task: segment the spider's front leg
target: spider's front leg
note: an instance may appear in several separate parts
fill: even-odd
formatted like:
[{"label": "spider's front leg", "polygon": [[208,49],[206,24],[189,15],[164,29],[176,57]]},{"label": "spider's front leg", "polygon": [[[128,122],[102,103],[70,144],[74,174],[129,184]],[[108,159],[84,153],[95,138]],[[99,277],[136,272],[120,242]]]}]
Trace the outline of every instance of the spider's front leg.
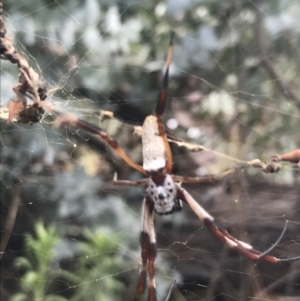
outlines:
[{"label": "spider's front leg", "polygon": [[139,165],[132,161],[127,155],[120,147],[116,141],[110,137],[100,128],[83,120],[78,118],[76,115],[72,114],[63,114],[59,112],[55,111],[51,111],[54,112],[58,117],[56,120],[55,126],[57,127],[62,125],[66,125],[75,126],[86,131],[86,132],[90,133],[99,137],[106,142],[109,146],[113,148],[118,155],[130,166],[143,174],[147,174],[143,168]]},{"label": "spider's front leg", "polygon": [[212,216],[201,206],[194,199],[185,189],[176,184],[178,191],[178,197],[183,201],[187,203],[196,214],[203,222],[204,224],[218,239],[229,247],[235,250],[241,254],[253,260],[257,261],[262,259],[263,260],[270,262],[274,264],[280,262],[284,262],[291,261],[300,260],[300,256],[284,259],[279,258],[269,255],[270,252],[277,247],[284,235],[287,228],[288,222],[287,220],[283,230],[280,236],[276,242],[265,252],[261,252],[255,249],[249,244],[237,239],[229,234],[226,230],[217,224]]},{"label": "spider's front leg", "polygon": [[171,35],[169,45],[167,58],[166,63],[166,70],[163,79],[162,86],[156,106],[155,112],[155,116],[157,120],[157,124],[158,130],[159,135],[163,141],[164,146],[166,154],[167,161],[166,170],[167,173],[171,173],[173,164],[172,154],[170,146],[168,142],[167,135],[166,135],[162,121],[162,115],[164,111],[167,99],[167,95],[169,78],[169,69],[171,64],[173,49],[173,42],[175,34],[174,32],[171,32]]},{"label": "spider's front leg", "polygon": [[154,205],[151,199],[147,196],[143,200],[142,223],[142,229],[140,237],[140,241],[142,252],[141,251],[142,259],[142,272],[141,270],[138,286],[138,293],[142,294],[145,290],[146,283],[147,269],[148,268],[149,279],[150,283],[149,284],[148,301],[157,301],[156,297],[155,278],[154,262],[156,257],[157,252],[156,243],[155,231],[153,221],[153,215]]}]

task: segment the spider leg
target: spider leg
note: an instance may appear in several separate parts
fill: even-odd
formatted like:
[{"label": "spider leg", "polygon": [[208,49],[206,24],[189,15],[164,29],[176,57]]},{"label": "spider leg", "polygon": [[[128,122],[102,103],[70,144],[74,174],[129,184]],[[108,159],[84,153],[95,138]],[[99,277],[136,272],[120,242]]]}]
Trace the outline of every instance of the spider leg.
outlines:
[{"label": "spider leg", "polygon": [[185,177],[174,175],[172,175],[173,180],[176,182],[184,183],[188,183],[213,182],[218,181],[231,174],[235,172],[237,170],[235,169],[231,169],[214,176],[210,176],[192,177]]},{"label": "spider leg", "polygon": [[140,180],[136,181],[122,180],[118,180],[117,177],[117,172],[116,174],[115,172],[113,181],[114,185],[125,186],[132,186],[136,187],[138,186],[147,185],[149,183],[149,179],[147,178]]},{"label": "spider leg", "polygon": [[141,251],[142,259],[142,269],[140,275],[138,286],[138,293],[141,294],[145,291],[146,281],[146,277],[147,269],[148,267],[149,280],[150,280],[148,296],[148,301],[156,301],[155,275],[154,264],[155,259],[157,251],[156,246],[156,242],[155,231],[153,221],[153,211],[154,205],[150,198],[146,196],[143,202],[143,209],[142,213],[143,217],[142,225],[142,229],[140,237],[140,241],[142,252]]},{"label": "spider leg", "polygon": [[167,94],[169,77],[169,69],[171,62],[172,58],[173,46],[173,42],[175,34],[172,30],[171,34],[168,52],[166,63],[166,69],[163,80],[162,84],[162,88],[160,92],[158,101],[156,107],[155,111],[155,115],[157,118],[157,120],[159,135],[163,140],[165,147],[166,154],[167,160],[166,172],[171,174],[173,162],[171,149],[169,144],[168,141],[161,118],[164,111],[167,98]]},{"label": "spider leg", "polygon": [[92,134],[99,136],[116,151],[119,156],[129,165],[133,168],[140,172],[144,174],[146,174],[146,173],[142,167],[131,160],[122,149],[121,149],[116,141],[108,136],[107,134],[98,127],[78,118],[76,115],[70,114],[64,114],[57,112],[53,112],[59,116],[56,122],[56,126],[59,126],[63,124],[74,126],[76,126]]},{"label": "spider leg", "polygon": [[[285,225],[280,235],[275,243],[267,250],[259,255],[259,259],[265,258],[263,257],[268,254],[272,251],[272,250],[276,248],[284,236],[285,232],[286,232],[289,221],[287,220],[286,219]],[[279,262],[292,261],[300,260],[300,256],[298,256],[296,257],[284,259],[278,259],[281,261]]]},{"label": "spider leg", "polygon": [[236,250],[236,251],[249,258],[256,261],[262,259],[269,262],[274,263],[291,261],[300,260],[300,256],[294,257],[295,258],[283,259],[277,258],[273,256],[268,255],[279,243],[283,237],[287,227],[287,222],[279,238],[274,245],[265,252],[261,252],[255,249],[249,244],[239,240],[230,235],[227,231],[216,223],[213,218],[203,207],[198,204],[188,192],[177,184],[176,183],[178,191],[178,197],[182,200],[186,202],[196,214],[203,222],[205,226],[209,228],[212,233],[222,242],[231,248]]},{"label": "spider leg", "polygon": [[162,85],[162,89],[159,95],[159,99],[157,103],[155,112],[156,117],[161,117],[163,113],[165,106],[167,98],[167,93],[169,77],[169,69],[171,62],[172,58],[173,46],[173,42],[175,34],[172,30],[171,35],[169,45],[168,53],[166,63],[166,69],[163,80]]}]

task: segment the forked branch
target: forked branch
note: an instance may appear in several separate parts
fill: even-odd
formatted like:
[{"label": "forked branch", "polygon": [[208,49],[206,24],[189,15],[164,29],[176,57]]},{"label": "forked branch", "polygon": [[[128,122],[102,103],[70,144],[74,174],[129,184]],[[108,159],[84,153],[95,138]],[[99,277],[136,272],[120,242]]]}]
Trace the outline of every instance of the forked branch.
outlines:
[{"label": "forked branch", "polygon": [[[51,107],[41,102],[47,98],[48,87],[46,83],[32,67],[30,67],[28,61],[14,48],[12,38],[7,33],[2,13],[3,11],[3,5],[0,1],[0,59],[4,60],[8,60],[13,64],[17,64],[19,71],[19,81],[14,85],[13,89],[16,95],[16,99],[11,100],[9,104],[9,113],[8,122],[19,121],[25,123],[35,123],[40,121],[43,115],[45,109],[51,109]],[[27,96],[35,102],[31,105],[27,105]]]},{"label": "forked branch", "polygon": [[298,164],[300,167],[300,149],[296,149],[288,153],[271,155],[269,161],[264,162],[257,158],[252,160],[247,161],[238,159],[213,150],[209,149],[202,145],[194,144],[189,143],[172,139],[168,139],[169,142],[177,145],[180,147],[184,147],[188,150],[192,152],[206,151],[211,152],[219,156],[235,162],[239,165],[235,169],[240,168],[251,167],[260,169],[266,173],[274,173],[280,171],[280,166],[277,162],[284,161]]}]

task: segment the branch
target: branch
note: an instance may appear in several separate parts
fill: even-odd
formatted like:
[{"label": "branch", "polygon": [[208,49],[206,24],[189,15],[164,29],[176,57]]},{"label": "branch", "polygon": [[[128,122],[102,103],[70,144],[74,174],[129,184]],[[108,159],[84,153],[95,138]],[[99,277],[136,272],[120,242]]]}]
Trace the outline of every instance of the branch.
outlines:
[{"label": "branch", "polygon": [[285,161],[298,164],[300,167],[300,148],[298,149],[297,149],[287,153],[279,155],[273,155],[271,158],[272,161],[277,162],[281,161]]},{"label": "branch", "polygon": [[11,206],[9,207],[6,219],[4,228],[4,232],[1,238],[0,251],[0,260],[4,254],[7,244],[11,235],[12,230],[14,226],[17,213],[20,202],[20,191],[19,187],[14,186],[12,192],[13,190],[12,197]]},{"label": "branch", "polygon": [[[17,64],[19,71],[19,82],[14,85],[13,89],[17,97],[16,99],[10,101],[9,106],[9,115],[8,122],[11,122],[15,120],[25,123],[36,123],[40,121],[44,113],[44,109],[49,109],[50,107],[41,102],[47,98],[48,87],[46,83],[33,68],[30,67],[26,59],[14,48],[12,38],[8,35],[2,15],[3,9],[3,5],[0,1],[0,59],[9,61],[13,64]],[[31,105],[27,105],[27,97],[31,98],[35,103]]]}]

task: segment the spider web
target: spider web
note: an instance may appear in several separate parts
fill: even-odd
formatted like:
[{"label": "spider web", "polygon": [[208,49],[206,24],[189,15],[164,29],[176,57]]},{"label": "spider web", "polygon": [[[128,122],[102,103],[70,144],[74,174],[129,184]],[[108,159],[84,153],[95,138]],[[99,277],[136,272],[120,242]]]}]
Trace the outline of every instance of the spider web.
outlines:
[{"label": "spider web", "polygon": [[[288,152],[299,147],[299,103],[290,96],[289,90],[280,91],[281,81],[287,82],[290,91],[297,91],[297,47],[299,43],[299,27],[297,19],[300,6],[296,1],[277,1],[259,7],[254,0],[236,4],[215,1],[177,2],[125,1],[121,2],[89,0],[85,2],[37,1],[21,1],[5,5],[5,24],[18,50],[25,54],[31,66],[45,78],[53,91],[47,101],[61,110],[71,112],[101,127],[112,136],[135,162],[142,163],[140,137],[133,135],[133,125],[140,125],[146,115],[151,114],[159,91],[162,71],[164,67],[170,28],[175,29],[176,35],[170,82],[169,102],[163,118],[170,136],[201,145],[216,152],[207,151],[191,153],[173,143],[174,174],[194,176],[219,173],[254,158],[265,160],[272,154]],[[28,300],[49,300],[58,295],[70,300],[146,300],[146,296],[138,296],[135,291],[140,265],[139,237],[143,188],[128,188],[112,186],[112,178],[116,171],[120,179],[140,179],[140,175],[124,164],[109,147],[78,129],[54,128],[54,118],[49,113],[41,123],[33,126],[1,123],[1,229],[4,237],[7,215],[17,214],[7,247],[1,262],[2,300],[17,300],[16,293],[25,294]],[[217,241],[188,207],[180,213],[155,219],[158,249],[156,268],[158,300],[163,300],[175,279],[171,300],[297,300],[300,293],[299,263],[272,265],[264,262],[256,263],[242,257]],[[279,174],[266,175],[254,168],[238,171],[237,175],[216,184],[193,184],[184,186],[232,235],[251,244],[259,250],[266,250],[279,236],[286,220],[290,221],[285,237],[273,254],[279,257],[296,257],[300,254],[299,168],[284,163]],[[13,94],[12,87],[17,81],[16,67],[1,60],[1,99],[2,113]],[[263,52],[258,42],[257,11],[262,18],[266,33],[265,48],[274,68],[279,72],[280,78],[273,78],[263,66]],[[99,121],[100,110],[113,110],[120,120],[112,119]]]}]

